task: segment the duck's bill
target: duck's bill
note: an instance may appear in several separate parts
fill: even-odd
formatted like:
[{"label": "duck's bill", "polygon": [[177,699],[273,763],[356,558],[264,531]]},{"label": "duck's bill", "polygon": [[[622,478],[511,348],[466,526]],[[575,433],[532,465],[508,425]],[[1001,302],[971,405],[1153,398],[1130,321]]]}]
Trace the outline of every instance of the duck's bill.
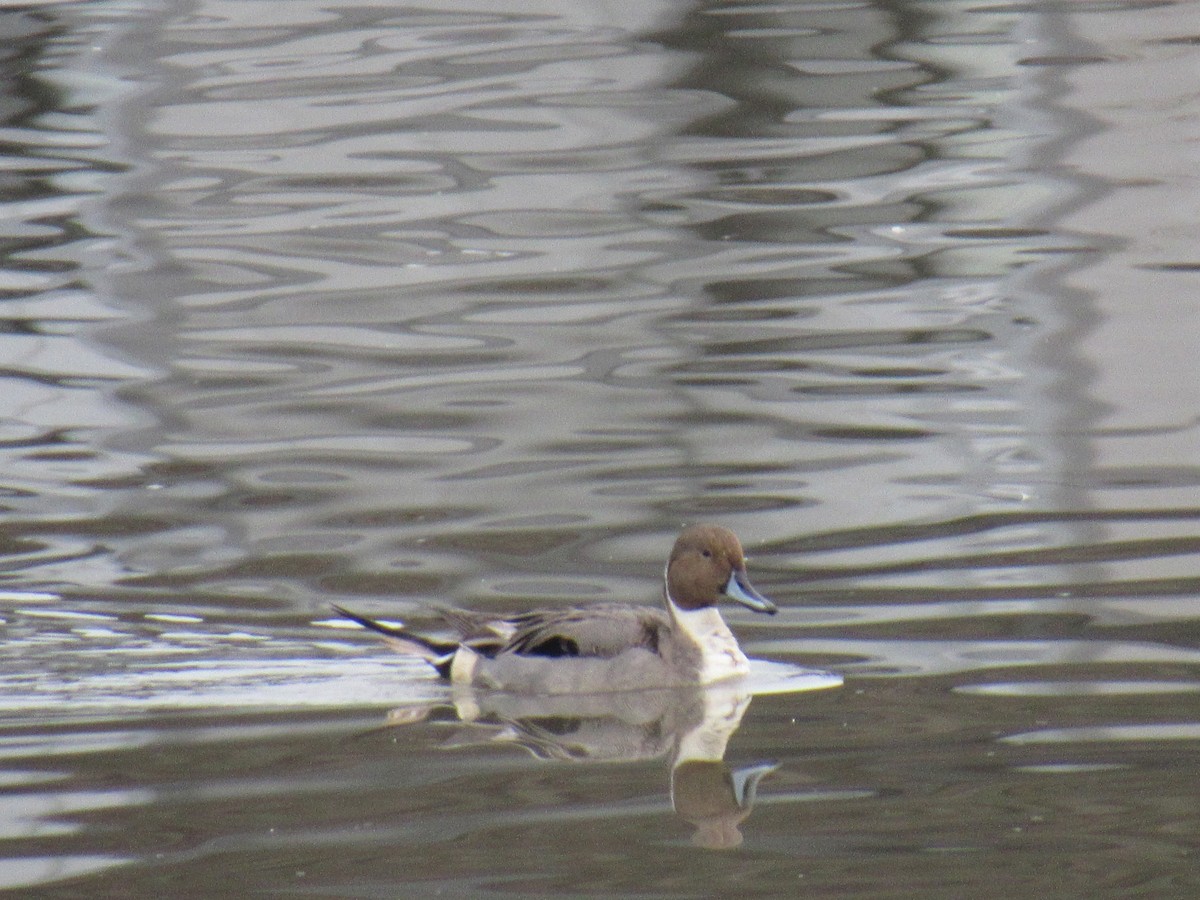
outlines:
[{"label": "duck's bill", "polygon": [[777,607],[769,600],[758,593],[750,583],[744,572],[734,570],[725,587],[725,595],[752,610],[760,613],[773,614],[777,613]]}]

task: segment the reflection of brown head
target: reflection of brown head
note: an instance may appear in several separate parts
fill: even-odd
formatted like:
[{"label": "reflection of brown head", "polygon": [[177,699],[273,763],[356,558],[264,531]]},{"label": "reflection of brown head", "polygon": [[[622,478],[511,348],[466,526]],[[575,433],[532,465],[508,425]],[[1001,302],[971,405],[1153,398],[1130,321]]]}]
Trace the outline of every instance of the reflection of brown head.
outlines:
[{"label": "reflection of brown head", "polygon": [[751,813],[759,779],[777,768],[774,764],[751,767],[732,773],[727,765],[720,761],[685,761],[675,767],[672,779],[672,797],[676,814],[697,828],[692,837],[693,844],[706,849],[730,849],[741,845],[743,837],[738,827]]}]

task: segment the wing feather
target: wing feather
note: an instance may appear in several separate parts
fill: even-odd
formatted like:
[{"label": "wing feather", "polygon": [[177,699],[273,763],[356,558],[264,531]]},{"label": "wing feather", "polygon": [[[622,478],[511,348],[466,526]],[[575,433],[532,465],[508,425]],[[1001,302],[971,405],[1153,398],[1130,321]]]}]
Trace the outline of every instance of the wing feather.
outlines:
[{"label": "wing feather", "polygon": [[617,604],[598,604],[579,609],[534,611],[510,619],[516,630],[501,651],[525,655],[611,658],[632,647],[642,647],[657,650],[660,632],[669,626],[664,612],[647,607],[635,607]]}]

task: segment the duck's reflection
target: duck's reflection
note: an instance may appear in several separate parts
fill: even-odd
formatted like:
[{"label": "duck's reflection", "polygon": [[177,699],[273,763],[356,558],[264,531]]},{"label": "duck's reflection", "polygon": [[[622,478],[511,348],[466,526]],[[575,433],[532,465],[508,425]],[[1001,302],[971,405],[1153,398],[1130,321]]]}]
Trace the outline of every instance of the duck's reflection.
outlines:
[{"label": "duck's reflection", "polygon": [[750,815],[756,796],[758,781],[779,768],[777,763],[751,764],[732,769],[723,761],[686,760],[676,762],[672,769],[672,804],[676,813],[696,828],[691,840],[695,845],[709,849],[727,849],[739,846],[744,841],[739,826]]},{"label": "duck's reflection", "polygon": [[[707,688],[633,691],[601,695],[527,696],[477,691],[464,687],[455,690],[452,705],[459,727],[444,746],[460,747],[499,743],[519,745],[540,759],[560,761],[627,762],[667,757],[671,763],[670,795],[675,812],[694,827],[693,844],[710,849],[733,848],[743,843],[740,826],[752,810],[759,781],[779,767],[773,763],[759,763],[732,768],[724,760],[728,745],[751,703],[751,691],[735,686],[711,686]],[[428,719],[435,706],[393,709],[388,721],[398,726]]]}]

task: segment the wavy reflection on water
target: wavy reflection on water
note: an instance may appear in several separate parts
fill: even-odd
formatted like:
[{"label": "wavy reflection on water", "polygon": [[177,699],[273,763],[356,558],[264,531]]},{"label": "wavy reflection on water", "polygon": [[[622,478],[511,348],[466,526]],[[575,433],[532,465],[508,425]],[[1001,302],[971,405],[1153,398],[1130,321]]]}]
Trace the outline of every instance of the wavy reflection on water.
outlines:
[{"label": "wavy reflection on water", "polygon": [[[92,895],[249,892],[681,894],[964,894],[1056,895],[1045,873],[1067,871],[1092,893],[1192,891],[1196,570],[1194,316],[1185,302],[1194,275],[1193,2],[716,4],[668,2],[367,4],[149,1],[0,7],[0,302],[0,550],[5,653],[0,655],[1,885],[26,890],[59,881]],[[757,699],[737,735],[746,760],[777,760],[742,853],[720,864],[666,827],[661,766],[574,767],[571,776],[488,746],[440,752],[436,727],[379,728],[383,709],[431,699],[423,671],[363,649],[324,624],[330,602],[361,599],[401,617],[432,601],[505,611],[560,601],[654,599],[653,576],[680,522],[706,518],[736,526],[782,615],[735,625],[752,654],[847,674],[839,695]]]}]

